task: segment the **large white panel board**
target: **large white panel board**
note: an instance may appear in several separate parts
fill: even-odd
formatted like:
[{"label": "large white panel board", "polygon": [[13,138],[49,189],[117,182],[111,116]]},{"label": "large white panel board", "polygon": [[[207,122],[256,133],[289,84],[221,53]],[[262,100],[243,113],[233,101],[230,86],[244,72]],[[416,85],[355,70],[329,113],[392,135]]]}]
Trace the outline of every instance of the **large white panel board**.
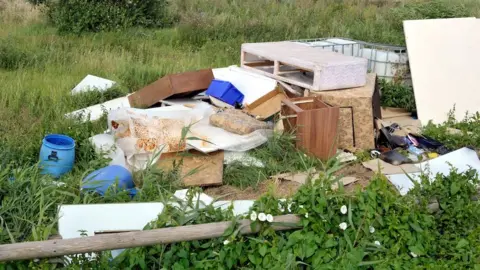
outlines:
[{"label": "large white panel board", "polygon": [[440,19],[404,21],[404,28],[417,107],[418,115],[424,126],[430,119],[435,123],[440,123],[447,120],[447,113],[455,107],[455,118],[462,121],[466,112],[473,113],[480,110],[480,73],[478,67],[480,63],[480,20],[473,18],[456,18],[454,19]]}]

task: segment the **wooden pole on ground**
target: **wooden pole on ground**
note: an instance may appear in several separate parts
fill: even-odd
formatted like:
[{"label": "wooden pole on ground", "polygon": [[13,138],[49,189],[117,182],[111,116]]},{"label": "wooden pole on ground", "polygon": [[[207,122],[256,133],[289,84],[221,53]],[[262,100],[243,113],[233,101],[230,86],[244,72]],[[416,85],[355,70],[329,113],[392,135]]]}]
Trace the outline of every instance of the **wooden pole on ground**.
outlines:
[{"label": "wooden pole on ground", "polygon": [[[26,260],[95,252],[125,248],[129,248],[173,243],[187,241],[201,240],[219,237],[223,235],[224,231],[231,226],[232,222],[218,222],[213,223],[156,229],[151,230],[108,234],[70,239],[39,241],[0,245],[0,262],[5,261]],[[300,227],[299,223],[300,219],[295,215],[284,215],[274,217],[274,222],[283,224],[276,224],[272,225],[273,229],[277,231],[296,229]],[[256,231],[252,231],[250,226],[251,220],[241,220],[239,233],[243,235],[248,234],[256,233]],[[296,223],[296,227],[291,225]]]}]

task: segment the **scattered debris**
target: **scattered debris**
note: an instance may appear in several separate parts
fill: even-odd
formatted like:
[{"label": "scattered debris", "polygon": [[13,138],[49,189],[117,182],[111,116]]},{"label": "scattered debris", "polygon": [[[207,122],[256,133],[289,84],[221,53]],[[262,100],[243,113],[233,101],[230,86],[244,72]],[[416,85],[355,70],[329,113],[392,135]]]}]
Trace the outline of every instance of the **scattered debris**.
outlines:
[{"label": "scattered debris", "polygon": [[371,73],[366,76],[367,80],[365,86],[357,88],[338,90],[315,92],[310,92],[310,95],[318,96],[326,103],[340,108],[338,147],[344,149],[354,152],[358,150],[374,149],[375,145],[374,138],[375,138],[374,129],[374,118],[381,118],[380,101],[380,97],[377,82],[377,76]]},{"label": "scattered debris", "polygon": [[129,191],[130,196],[135,196],[136,192],[135,186],[132,174],[125,167],[117,165],[112,165],[102,168],[91,173],[83,179],[82,188],[83,191],[93,191],[103,196],[109,189],[113,189],[114,192],[126,190]]},{"label": "scattered debris", "polygon": [[239,162],[244,166],[260,167],[261,168],[265,167],[265,164],[260,160],[256,158],[251,156],[246,152],[239,152],[225,151],[224,154],[224,164],[229,165],[227,164],[232,164],[236,162]]},{"label": "scattered debris", "polygon": [[[285,173],[277,175],[270,177],[276,181],[282,180],[285,181],[291,181],[296,182],[300,184],[306,184],[310,179],[310,181],[314,181],[320,177],[321,175],[322,174],[313,169],[310,169],[312,170],[306,172],[292,173]],[[344,177],[339,180],[340,184],[341,183],[345,186],[355,182],[357,181],[357,177]],[[332,189],[334,190],[338,189],[338,187],[337,183],[333,183],[332,185]]]},{"label": "scattered debris", "polygon": [[251,133],[257,130],[267,129],[271,129],[272,127],[266,123],[258,120],[252,117],[241,111],[233,109],[226,109],[210,116],[210,123],[212,126],[219,127],[229,132],[241,135],[246,135]]},{"label": "scattered debris", "polygon": [[[98,235],[104,233],[108,233],[134,231],[142,230],[150,222],[157,218],[164,208],[164,203],[126,203],[104,204],[65,205],[59,205],[59,214],[58,229],[59,233],[63,239],[69,239],[82,237],[83,235],[90,236]],[[111,252],[113,257],[117,256],[124,250],[115,250]]]},{"label": "scattered debris", "polygon": [[[348,56],[326,51],[321,49],[309,47],[293,42],[283,42],[251,43],[242,44],[241,51],[241,65],[242,67],[276,79],[280,81],[286,82],[316,91],[348,88],[364,86],[366,82],[367,64],[367,59]],[[302,75],[307,72],[309,75]]]},{"label": "scattered debris", "polygon": [[[435,181],[435,175],[439,173],[448,176],[452,167],[457,169],[457,173],[462,173],[471,168],[479,172],[480,172],[480,160],[475,151],[468,148],[463,148],[419,164],[414,165],[424,171],[431,181]],[[414,183],[409,179],[412,179],[417,182],[419,181],[421,173],[410,173],[407,175],[404,173],[400,174],[394,174],[386,176],[397,188],[402,196],[414,187]]]},{"label": "scattered debris", "polygon": [[408,57],[406,47],[388,45],[386,44],[371,43],[363,41],[354,40],[347,38],[316,38],[318,39],[296,40],[295,42],[306,45],[350,56],[360,57],[368,59],[368,69],[376,73],[382,79],[389,81],[395,80],[393,81],[403,80],[403,83],[411,85],[411,75],[409,74]]},{"label": "scattered debris", "polygon": [[363,166],[375,172],[380,172],[383,174],[388,175],[392,174],[411,173],[420,172],[420,168],[419,168],[412,164],[404,164],[397,166],[388,163],[382,160],[378,159],[374,159],[362,163]]},{"label": "scattered debris", "polygon": [[130,108],[129,100],[127,95],[127,97],[122,97],[118,98],[85,108],[66,114],[65,113],[65,117],[70,118],[79,117],[83,121],[94,121],[99,119],[107,112],[121,108]]},{"label": "scattered debris", "polygon": [[242,68],[235,66],[231,66],[226,68],[213,69],[213,73],[216,80],[217,79],[222,80],[230,82],[244,95],[243,104],[244,106],[248,106],[252,104],[256,101],[269,93],[273,91],[277,88],[277,81],[271,78],[258,74],[254,73]]},{"label": "scattered debris", "polygon": [[79,84],[74,87],[71,91],[72,95],[84,92],[92,91],[96,91],[103,92],[109,89],[114,86],[116,82],[103,78],[92,75],[87,75]]},{"label": "scattered debris", "polygon": [[193,96],[207,89],[213,79],[213,74],[211,69],[205,69],[203,70],[167,75],[148,85],[136,92],[135,92],[128,97],[131,106],[135,108],[147,108],[157,103],[161,100],[172,98]]},{"label": "scattered debris", "polygon": [[252,103],[244,108],[249,114],[253,115],[258,119],[263,120],[267,119],[280,112],[281,108],[281,104],[282,100],[287,98],[284,92],[278,89],[273,90]]},{"label": "scattered debris", "polygon": [[213,97],[234,107],[241,106],[242,102],[243,102],[244,96],[231,82],[214,79],[211,83],[206,92],[207,95]]},{"label": "scattered debris", "polygon": [[352,153],[347,152],[339,150],[337,150],[337,158],[340,162],[345,163],[358,160],[357,159],[357,157]]},{"label": "scattered debris", "polygon": [[297,147],[303,149],[307,152],[323,160],[326,160],[333,157],[337,150],[337,134],[340,108],[336,107],[332,107],[324,103],[320,98],[305,97],[288,100],[283,100],[282,110],[283,125],[286,132],[295,132],[297,139]]},{"label": "scattered debris", "polygon": [[103,156],[103,157],[111,159],[109,165],[118,165],[127,168],[125,158],[125,154],[123,150],[116,144],[113,136],[109,134],[99,134],[89,138],[89,140],[95,148],[96,153]]}]

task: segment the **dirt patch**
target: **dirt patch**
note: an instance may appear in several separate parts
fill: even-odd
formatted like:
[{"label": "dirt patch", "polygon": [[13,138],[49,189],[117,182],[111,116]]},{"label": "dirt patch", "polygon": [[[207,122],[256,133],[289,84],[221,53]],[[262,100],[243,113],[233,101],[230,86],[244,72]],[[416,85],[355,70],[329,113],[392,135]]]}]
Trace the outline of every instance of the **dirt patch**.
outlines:
[{"label": "dirt patch", "polygon": [[266,193],[271,189],[276,197],[280,198],[284,198],[294,195],[301,185],[298,183],[290,181],[280,181],[266,180],[258,185],[257,187],[249,187],[243,190],[239,188],[232,186],[226,185],[218,187],[205,188],[204,193],[214,198],[218,198],[222,200],[253,200],[259,198]]},{"label": "dirt patch", "polygon": [[[259,198],[271,189],[276,197],[281,198],[285,198],[294,195],[301,185],[298,183],[290,181],[282,181],[266,180],[258,185],[257,187],[249,187],[243,190],[237,187],[226,185],[215,187],[205,188],[204,191],[209,196],[223,200],[251,200]],[[374,174],[373,172],[367,169],[357,162],[348,166],[337,172],[337,174],[345,177],[350,176],[355,177],[358,179],[355,183],[345,186],[345,190],[348,192],[352,192],[358,187],[364,189],[369,183]]]},{"label": "dirt patch", "polygon": [[374,172],[366,168],[360,163],[354,163],[337,172],[336,174],[339,175],[346,177],[349,176],[355,177],[358,179],[356,182],[349,185],[345,186],[345,190],[348,192],[354,191],[357,187],[361,187],[362,191],[369,184],[371,180],[374,175]]}]

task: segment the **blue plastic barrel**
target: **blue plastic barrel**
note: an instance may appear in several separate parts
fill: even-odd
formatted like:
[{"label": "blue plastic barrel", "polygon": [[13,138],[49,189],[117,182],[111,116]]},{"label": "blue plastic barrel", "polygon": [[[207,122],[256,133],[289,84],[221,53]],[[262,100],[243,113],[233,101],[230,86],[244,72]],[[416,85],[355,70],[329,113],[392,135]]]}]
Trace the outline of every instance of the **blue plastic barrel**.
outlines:
[{"label": "blue plastic barrel", "polygon": [[75,156],[75,141],[71,138],[65,135],[57,134],[51,134],[44,137],[42,145],[40,152],[40,166],[42,170],[41,173],[51,175],[57,178],[67,173],[72,170],[74,164]]},{"label": "blue plastic barrel", "polygon": [[113,188],[113,191],[117,191],[128,190],[130,195],[133,196],[136,194],[135,186],[132,175],[127,169],[122,166],[118,165],[112,165],[102,168],[91,173],[83,179],[82,189],[89,191],[93,191],[101,195],[105,194],[109,188]]},{"label": "blue plastic barrel", "polygon": [[242,104],[244,96],[233,84],[227,81],[213,79],[209,87],[206,92],[207,96],[212,96],[220,100],[233,106],[237,103]]}]

